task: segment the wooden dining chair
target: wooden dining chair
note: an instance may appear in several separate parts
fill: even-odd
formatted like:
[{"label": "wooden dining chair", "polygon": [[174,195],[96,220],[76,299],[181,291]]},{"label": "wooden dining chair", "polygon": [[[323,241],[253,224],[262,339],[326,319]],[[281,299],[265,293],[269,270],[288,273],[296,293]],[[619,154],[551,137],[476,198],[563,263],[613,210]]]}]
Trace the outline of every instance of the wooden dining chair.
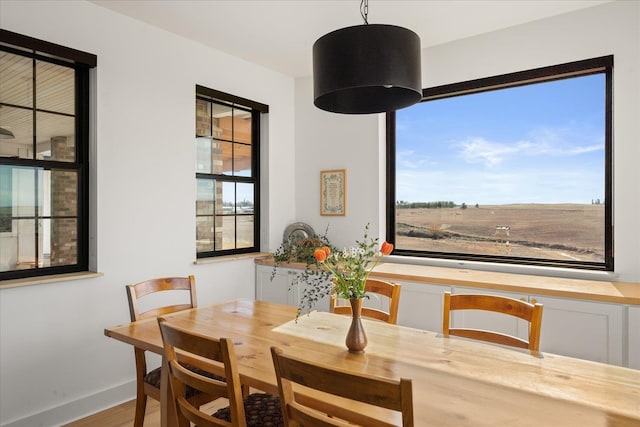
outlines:
[{"label": "wooden dining chair", "polygon": [[[157,278],[126,286],[131,320],[135,321],[197,307],[195,280],[194,276],[187,277],[173,277]],[[136,368],[136,406],[134,422],[135,427],[143,427],[146,408],[147,396],[160,401],[160,391],[161,371],[160,367],[147,371],[145,351],[139,348],[134,348]],[[155,306],[141,311],[139,305],[140,300],[152,294],[159,296],[165,291],[176,291],[184,297],[183,302],[179,304]],[[202,405],[212,400],[211,396],[202,395],[194,390],[189,390],[189,397],[195,404]]]},{"label": "wooden dining chair", "polygon": [[[479,294],[459,294],[453,295],[449,292],[444,292],[443,335],[447,337],[451,335],[486,341],[493,343],[528,349],[532,352],[539,352],[543,306],[539,304],[533,304],[512,298],[500,296]],[[519,318],[529,322],[529,336],[528,340],[497,332],[466,328],[450,328],[450,313],[455,310],[482,310],[501,313]]]},{"label": "wooden dining chair", "polygon": [[[389,304],[389,313],[375,308],[363,306],[362,311],[362,316],[380,320],[392,324],[397,324],[398,311],[401,289],[401,284],[393,283],[375,279],[367,279],[365,286],[365,290],[367,294],[374,294],[381,295],[388,298]],[[338,296],[334,294],[330,296],[330,311],[334,313],[341,314],[352,315],[351,308],[349,305],[337,305]]]},{"label": "wooden dining chair", "polygon": [[274,346],[271,350],[278,386],[285,427],[316,426],[320,427],[327,426],[360,426],[385,427],[398,426],[389,420],[401,417],[403,427],[413,427],[413,412],[412,383],[410,379],[396,380],[343,370],[318,364],[284,354],[282,350]]},{"label": "wooden dining chair", "polygon": [[[239,427],[282,426],[283,420],[279,397],[263,393],[254,393],[244,397],[242,389],[232,340],[227,338],[218,339],[192,332],[171,324],[162,316],[158,320],[169,369],[169,377],[178,417],[178,426],[189,426],[191,422],[200,427],[227,426]],[[228,398],[229,405],[210,415],[202,411],[187,398],[188,387],[198,390],[203,394]],[[211,373],[216,372],[224,373],[225,379],[221,380],[214,377],[201,375],[203,371]],[[179,360],[187,357],[189,365],[197,367],[200,372],[187,369]]]}]

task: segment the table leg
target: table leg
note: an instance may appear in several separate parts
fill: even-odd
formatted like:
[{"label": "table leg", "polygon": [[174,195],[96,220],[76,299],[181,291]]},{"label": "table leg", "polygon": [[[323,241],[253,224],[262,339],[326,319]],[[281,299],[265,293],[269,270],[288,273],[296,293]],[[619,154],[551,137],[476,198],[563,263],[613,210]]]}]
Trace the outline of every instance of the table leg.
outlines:
[{"label": "table leg", "polygon": [[166,357],[163,355],[162,359],[161,378],[160,390],[161,396],[160,406],[161,412],[161,427],[173,427],[178,426],[177,415],[177,411],[169,383],[168,364]]}]

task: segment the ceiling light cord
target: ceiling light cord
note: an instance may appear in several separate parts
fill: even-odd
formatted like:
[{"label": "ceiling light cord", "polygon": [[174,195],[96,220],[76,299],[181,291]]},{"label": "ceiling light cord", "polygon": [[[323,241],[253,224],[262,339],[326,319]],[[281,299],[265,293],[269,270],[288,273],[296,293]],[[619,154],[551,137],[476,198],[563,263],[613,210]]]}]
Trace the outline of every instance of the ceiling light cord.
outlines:
[{"label": "ceiling light cord", "polygon": [[360,9],[361,15],[364,21],[364,25],[368,25],[368,0],[361,0],[361,4]]}]

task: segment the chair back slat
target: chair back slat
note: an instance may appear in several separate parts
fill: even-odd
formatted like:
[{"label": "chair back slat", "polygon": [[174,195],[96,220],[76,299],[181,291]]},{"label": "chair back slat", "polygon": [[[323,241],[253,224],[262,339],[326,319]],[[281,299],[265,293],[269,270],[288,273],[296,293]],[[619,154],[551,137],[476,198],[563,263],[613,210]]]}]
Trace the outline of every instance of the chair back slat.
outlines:
[{"label": "chair back slat", "polygon": [[513,316],[529,321],[535,305],[517,299],[500,296],[490,295],[466,294],[459,294],[451,297],[451,310],[465,310],[472,309],[489,311],[507,314]]},{"label": "chair back slat", "polygon": [[139,315],[139,320],[148,318],[161,316],[179,311],[187,310],[193,308],[190,304],[180,304],[178,305],[165,306],[151,309]]},{"label": "chair back slat", "polygon": [[529,348],[529,342],[525,340],[505,334],[489,331],[477,329],[462,328],[450,329],[449,330],[449,335],[491,342],[496,344],[505,345],[527,349]]}]

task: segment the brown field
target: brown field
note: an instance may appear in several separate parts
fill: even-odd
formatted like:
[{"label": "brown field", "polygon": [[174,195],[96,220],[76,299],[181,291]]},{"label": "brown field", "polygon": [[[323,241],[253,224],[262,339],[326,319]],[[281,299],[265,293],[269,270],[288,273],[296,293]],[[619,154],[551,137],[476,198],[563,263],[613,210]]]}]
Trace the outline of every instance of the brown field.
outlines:
[{"label": "brown field", "polygon": [[[498,205],[470,206],[466,209],[454,208],[444,208],[396,209],[397,229],[396,243],[399,249],[414,249],[438,252],[448,252],[541,258],[566,261],[567,260],[604,262],[604,205],[560,204],[514,204],[512,205]],[[497,227],[509,226],[508,235],[506,230]]]}]

